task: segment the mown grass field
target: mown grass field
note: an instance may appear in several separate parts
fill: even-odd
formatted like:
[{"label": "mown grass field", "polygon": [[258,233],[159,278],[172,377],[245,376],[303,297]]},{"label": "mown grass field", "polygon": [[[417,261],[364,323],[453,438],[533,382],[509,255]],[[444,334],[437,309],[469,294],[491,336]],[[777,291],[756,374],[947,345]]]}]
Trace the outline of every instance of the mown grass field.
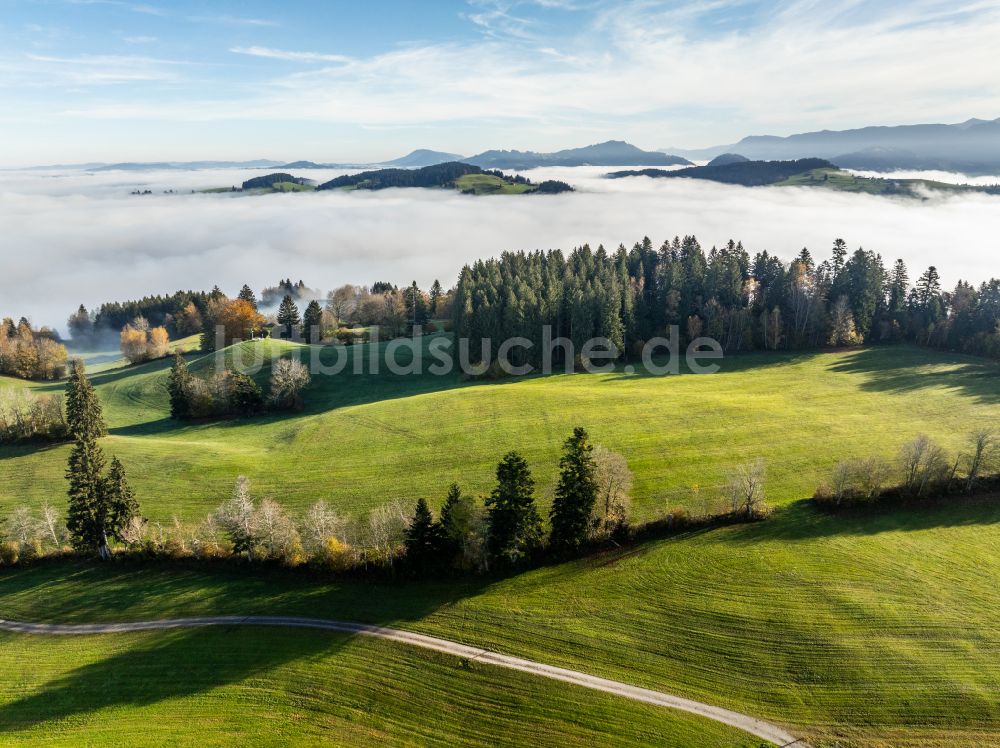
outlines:
[{"label": "mown grass field", "polygon": [[[782,723],[819,746],[1000,746],[1000,563],[1000,499],[983,499],[876,515],[827,516],[800,502],[786,507],[766,522],[693,533],[498,580],[380,584],[326,580],[293,572],[150,568],[63,562],[0,572],[0,609],[7,618],[36,621],[87,622],[207,614],[293,614],[379,623],[424,632],[684,695]],[[356,667],[351,648],[312,634],[239,633],[228,644],[220,633],[187,633],[63,640],[7,636],[0,647],[0,682],[6,683],[0,725],[35,709],[84,736],[112,706],[136,722],[171,707],[206,711],[231,698],[253,722],[260,699],[277,705],[273,731],[314,729],[285,716],[312,707],[296,684],[297,672],[320,674]],[[382,700],[376,687],[383,672],[417,684],[429,658],[427,710],[460,708],[455,720],[474,719],[480,682],[427,655],[392,649],[373,659],[373,682],[340,689],[386,718],[438,724],[432,717],[398,717],[401,706]],[[488,671],[484,680],[497,686],[485,700],[537,685]],[[564,690],[574,722],[584,731],[592,718],[585,696]],[[227,648],[239,647],[244,638],[265,637],[269,646],[246,646],[246,657],[260,657],[258,668]],[[645,711],[641,715],[621,713],[634,730],[659,730]],[[130,666],[141,667],[149,685],[132,697]],[[79,707],[71,721],[63,721],[60,704],[78,692]],[[104,695],[72,687],[89,682],[107,684]],[[709,734],[686,745],[729,745]],[[188,662],[199,687],[182,684]],[[30,708],[8,702],[25,689]],[[517,720],[519,711],[482,708],[497,720],[496,710]],[[381,645],[357,642],[361,653]],[[449,730],[450,711],[439,729]]]},{"label": "mown grass field", "polygon": [[[625,373],[556,375],[497,382],[464,381],[458,376],[370,374],[353,375],[353,357],[339,376],[315,376],[303,413],[185,425],[169,419],[165,382],[169,361],[98,371],[93,376],[111,430],[104,449],[122,458],[146,516],[156,520],[198,521],[227,497],[238,474],[248,475],[258,496],[271,496],[297,511],[322,498],[350,515],[397,498],[410,503],[422,495],[437,507],[452,480],[476,495],[489,493],[497,460],[510,448],[523,451],[535,474],[541,504],[548,504],[563,440],[575,425],[585,425],[595,441],[624,454],[635,477],[635,515],[640,520],[677,505],[697,512],[716,507],[728,468],[759,455],[766,459],[768,499],[777,506],[810,494],[839,459],[877,454],[893,458],[900,445],[923,431],[957,452],[970,430],[996,423],[1000,414],[1000,367],[989,361],[904,346],[795,355],[748,355],[727,357],[719,374],[656,377]],[[0,514],[19,503],[61,505],[65,495],[64,467],[69,447],[0,447]],[[286,342],[246,343],[231,354],[264,359],[308,350]],[[194,369],[210,366],[210,361],[189,353]],[[61,391],[62,384],[30,385],[40,391]],[[0,379],[0,386],[25,386],[20,380]],[[321,349],[322,360],[329,364],[334,350]],[[368,345],[347,350],[368,357]]]},{"label": "mown grass field", "polygon": [[0,742],[4,745],[257,745],[449,745],[490,746],[502,744],[657,746],[716,745],[754,747],[761,743],[737,730],[692,716],[488,666],[462,667],[457,658],[420,651],[397,644],[324,633],[258,628],[44,639],[0,633]]}]

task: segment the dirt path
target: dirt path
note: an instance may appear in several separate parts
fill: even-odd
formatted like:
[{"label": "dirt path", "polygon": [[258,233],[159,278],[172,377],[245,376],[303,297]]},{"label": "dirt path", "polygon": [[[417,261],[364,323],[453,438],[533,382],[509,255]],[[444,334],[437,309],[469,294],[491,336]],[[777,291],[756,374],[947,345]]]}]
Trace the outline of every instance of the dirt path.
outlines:
[{"label": "dirt path", "polygon": [[371,625],[322,619],[272,616],[212,616],[136,622],[64,625],[60,624],[34,624],[0,620],[0,630],[15,633],[53,635],[94,635],[196,627],[249,625],[319,629],[376,637],[453,655],[467,660],[520,671],[620,696],[637,701],[681,710],[734,727],[781,746],[804,748],[806,744],[778,726],[737,712],[672,695],[533,661],[506,655],[442,639],[401,630]]}]

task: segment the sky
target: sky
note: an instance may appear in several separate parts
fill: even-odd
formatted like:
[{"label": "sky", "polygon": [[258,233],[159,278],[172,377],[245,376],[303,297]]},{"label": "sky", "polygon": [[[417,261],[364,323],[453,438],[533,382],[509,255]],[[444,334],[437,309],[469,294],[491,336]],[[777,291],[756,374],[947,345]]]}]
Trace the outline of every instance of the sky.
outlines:
[{"label": "sky", "polygon": [[260,158],[358,162],[390,159],[420,146],[468,155],[490,148],[550,150],[621,138],[645,148],[698,147],[733,142],[746,135],[923,122],[952,122],[1000,116],[1000,66],[995,47],[1000,34],[1000,4],[994,0],[792,0],[780,3],[749,0],[389,0],[385,2],[191,2],[183,0],[0,0],[0,167],[57,163]]}]

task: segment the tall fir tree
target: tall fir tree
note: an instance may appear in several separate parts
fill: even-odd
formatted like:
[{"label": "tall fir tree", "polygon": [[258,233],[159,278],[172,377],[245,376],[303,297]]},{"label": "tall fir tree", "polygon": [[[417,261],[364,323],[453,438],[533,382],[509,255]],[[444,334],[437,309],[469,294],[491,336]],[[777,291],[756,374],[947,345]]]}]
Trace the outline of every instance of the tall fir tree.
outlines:
[{"label": "tall fir tree", "polygon": [[286,294],[283,298],[277,314],[277,321],[281,328],[281,337],[287,339],[294,338],[301,321],[299,310],[291,295]]},{"label": "tall fir tree", "polygon": [[571,550],[577,548],[587,539],[591,516],[598,491],[595,476],[596,467],[592,455],[593,449],[585,428],[576,427],[564,445],[564,453],[560,460],[560,474],[551,511],[551,543],[557,550]]},{"label": "tall fir tree", "polygon": [[510,451],[499,463],[496,471],[497,485],[486,500],[487,512],[487,543],[490,559],[501,565],[514,565],[526,558],[541,545],[542,533],[541,519],[534,501],[534,483],[526,460],[517,451]]},{"label": "tall fir tree", "polygon": [[187,363],[180,353],[176,353],[168,378],[167,387],[169,392],[171,417],[177,419],[185,419],[191,417],[191,383],[192,377],[189,371]]},{"label": "tall fir tree", "polygon": [[442,286],[439,280],[435,279],[431,287],[429,298],[429,313],[436,318],[439,313],[439,307],[443,292]]},{"label": "tall fir tree", "polygon": [[258,311],[258,302],[255,293],[249,285],[244,284],[238,295],[238,299],[248,302],[253,307],[254,311]]},{"label": "tall fir tree", "polygon": [[303,331],[306,342],[313,343],[317,343],[322,337],[322,308],[317,300],[312,300],[307,306],[303,316]]},{"label": "tall fir tree", "polygon": [[69,433],[76,439],[87,439],[96,440],[108,434],[102,413],[102,407],[94,389],[86,375],[85,367],[82,361],[78,359],[73,361],[71,373],[66,386],[66,411]]}]

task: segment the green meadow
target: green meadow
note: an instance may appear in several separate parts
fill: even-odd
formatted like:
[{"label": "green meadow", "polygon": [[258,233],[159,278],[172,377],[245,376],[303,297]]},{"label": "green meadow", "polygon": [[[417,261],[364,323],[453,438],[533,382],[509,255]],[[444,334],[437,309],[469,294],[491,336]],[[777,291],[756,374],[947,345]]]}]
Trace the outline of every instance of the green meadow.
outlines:
[{"label": "green meadow", "polygon": [[[745,712],[783,725],[819,746],[967,746],[1000,744],[1000,610],[995,602],[1000,576],[1000,502],[962,500],[893,513],[829,516],[797,501],[764,522],[691,533],[501,579],[395,583],[335,581],[298,572],[55,562],[0,573],[0,607],[7,618],[36,621],[95,622],[206,614],[291,614],[371,622],[432,634],[662,690]],[[0,650],[0,725],[8,726],[4,741],[42,735],[41,727],[102,742],[102,716],[120,715],[126,730],[138,731],[170,710],[225,716],[266,736],[307,735],[336,711],[364,705],[372,714],[332,727],[331,740],[349,742],[355,730],[434,730],[458,743],[482,740],[481,726],[538,719],[540,742],[587,742],[596,723],[602,745],[620,735],[622,742],[699,745],[741,745],[706,728],[701,740],[690,738],[691,717],[654,711],[495,671],[464,672],[454,659],[366,641],[350,641],[326,633],[240,630],[229,633],[202,631],[66,639],[3,635]],[[301,680],[328,678],[331,703],[323,706]],[[543,710],[557,714],[568,699],[574,732]],[[334,687],[340,674],[358,667],[368,674]],[[259,719],[262,701],[278,710],[271,724]],[[410,712],[396,700],[412,698],[423,708]],[[527,735],[508,725],[510,740],[524,742]],[[206,716],[210,737],[224,728]]]},{"label": "green meadow", "polygon": [[[453,480],[475,495],[489,492],[497,460],[510,449],[522,450],[533,468],[542,505],[549,503],[562,442],[576,424],[586,426],[595,442],[624,454],[635,477],[634,514],[639,521],[680,505],[695,513],[717,509],[727,471],[735,464],[760,456],[766,460],[768,501],[777,506],[809,495],[839,459],[877,454],[892,458],[902,443],[925,431],[955,453],[971,430],[995,423],[1000,415],[1000,367],[985,360],[904,346],[799,354],[756,354],[727,357],[719,374],[649,376],[617,370],[607,374],[564,374],[485,382],[427,373],[427,347],[437,336],[424,338],[424,374],[397,376],[385,371],[354,375],[355,355],[369,359],[370,346],[349,347],[345,371],[335,376],[315,375],[303,412],[206,423],[179,423],[170,419],[165,385],[169,360],[118,368],[104,361],[92,374],[111,432],[103,447],[123,460],[147,518],[199,520],[227,497],[238,474],[248,475],[258,496],[270,496],[298,512],[321,498],[345,513],[357,515],[394,499],[412,502],[422,496],[438,507]],[[0,446],[0,513],[19,503],[61,505],[65,495],[64,467],[69,447]],[[266,387],[267,364],[274,356],[318,354],[329,365],[336,351],[265,340],[226,351],[227,356],[266,362],[257,376]],[[188,353],[194,370],[212,368],[212,359]],[[28,385],[42,392],[61,392],[60,383]],[[26,386],[21,380],[0,379],[0,386]],[[410,356],[404,349],[396,357],[404,365]]]}]

